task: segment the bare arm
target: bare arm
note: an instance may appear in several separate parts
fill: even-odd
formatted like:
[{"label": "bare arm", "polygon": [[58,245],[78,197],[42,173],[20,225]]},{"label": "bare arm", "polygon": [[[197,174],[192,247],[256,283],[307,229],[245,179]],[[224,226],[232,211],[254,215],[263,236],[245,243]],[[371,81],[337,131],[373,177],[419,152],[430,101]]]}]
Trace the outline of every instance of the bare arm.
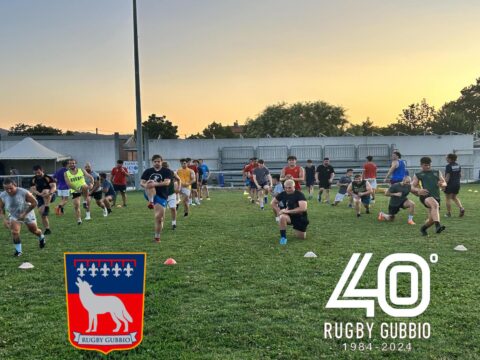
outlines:
[{"label": "bare arm", "polygon": [[419,185],[419,181],[416,175],[414,175],[411,185],[411,192],[416,195],[426,195],[428,194],[428,190],[419,188],[418,185]]},{"label": "bare arm", "polygon": [[387,180],[390,176],[395,170],[398,166],[398,162],[396,159],[394,162],[393,160],[390,168],[388,171],[386,176],[385,177],[385,183]]},{"label": "bare arm", "polygon": [[286,180],[285,175],[285,168],[282,168],[280,176],[280,181],[284,181]]},{"label": "bare arm", "polygon": [[352,184],[350,183],[347,188],[347,193],[351,196],[353,196],[354,195],[352,189]]},{"label": "bare arm", "polygon": [[299,214],[303,213],[307,211],[307,201],[301,200],[299,203],[298,207],[293,209],[285,209],[281,210],[281,213],[286,214]]},{"label": "bare arm", "polygon": [[71,183],[67,175],[67,172],[64,173],[64,178],[66,183],[71,190],[73,188]]}]

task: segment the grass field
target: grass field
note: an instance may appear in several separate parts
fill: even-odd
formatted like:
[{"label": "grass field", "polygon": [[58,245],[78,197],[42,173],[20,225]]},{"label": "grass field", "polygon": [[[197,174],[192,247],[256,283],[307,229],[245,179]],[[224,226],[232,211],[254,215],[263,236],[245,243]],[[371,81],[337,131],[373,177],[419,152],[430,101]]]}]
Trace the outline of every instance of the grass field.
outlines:
[{"label": "grass field", "polygon": [[[22,228],[24,257],[14,258],[10,236],[5,228],[0,230],[0,359],[90,359],[107,357],[98,353],[76,350],[68,342],[63,263],[63,252],[130,251],[146,251],[147,255],[144,338],[139,347],[128,352],[112,352],[108,358],[153,359],[372,359],[378,358],[407,359],[480,359],[479,263],[480,194],[466,189],[480,190],[478,184],[462,187],[461,197],[467,210],[465,218],[454,217],[442,220],[448,228],[444,233],[423,238],[418,232],[426,213],[417,198],[416,226],[406,225],[406,213],[402,212],[394,223],[379,223],[376,219],[377,210],[386,210],[387,198],[379,195],[372,214],[356,218],[345,202],[336,208],[313,202],[309,204],[308,240],[296,240],[290,234],[287,246],[278,245],[279,233],[271,211],[261,211],[247,201],[240,191],[213,191],[211,200],[194,209],[188,218],[179,217],[178,229],[173,233],[168,216],[161,244],[152,243],[153,217],[140,193],[129,193],[129,208],[115,209],[111,217],[103,218],[98,207],[92,211],[93,221],[76,226],[69,203],[65,217],[52,216],[52,233],[44,250],[39,250],[36,239]],[[376,269],[384,256],[399,252],[413,252],[428,260],[431,253],[438,253],[438,263],[431,265],[431,303],[423,314],[413,320],[390,318],[376,305],[374,320],[366,319],[364,309],[326,309],[325,306],[353,252],[372,252],[373,256],[359,287],[376,288]],[[387,322],[402,321],[429,322],[433,331],[429,340],[401,341],[413,345],[410,352],[372,350],[363,352],[344,350],[342,344],[361,341],[326,340],[322,337],[324,321],[351,322]],[[396,341],[385,341],[377,334],[369,341],[375,346]],[[17,267],[25,260],[35,265],[34,270],[21,270]],[[163,260],[174,257],[178,264],[171,267],[163,266]],[[457,252],[452,249],[459,244],[467,246],[468,252]],[[314,251],[319,258],[307,259],[302,256],[308,251]],[[400,293],[405,291],[406,283],[400,283]]]}]

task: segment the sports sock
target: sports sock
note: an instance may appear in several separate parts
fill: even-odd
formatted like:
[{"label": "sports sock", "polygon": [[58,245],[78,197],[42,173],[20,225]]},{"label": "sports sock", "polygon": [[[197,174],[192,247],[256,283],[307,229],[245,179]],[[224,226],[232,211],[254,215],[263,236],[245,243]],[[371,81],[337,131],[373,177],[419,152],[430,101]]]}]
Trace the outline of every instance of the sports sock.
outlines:
[{"label": "sports sock", "polygon": [[172,220],[172,225],[176,225],[176,220]]},{"label": "sports sock", "polygon": [[18,244],[14,244],[15,248],[17,252],[22,252],[22,244],[20,243]]},{"label": "sports sock", "polygon": [[436,229],[439,229],[441,226],[440,222],[438,221],[436,221],[434,222]]},{"label": "sports sock", "polygon": [[286,230],[280,230],[280,233],[281,237],[286,238]]},{"label": "sports sock", "polygon": [[155,233],[154,237],[155,235],[155,238],[160,238],[160,233]]},{"label": "sports sock", "polygon": [[413,220],[413,215],[408,215],[408,220]]}]

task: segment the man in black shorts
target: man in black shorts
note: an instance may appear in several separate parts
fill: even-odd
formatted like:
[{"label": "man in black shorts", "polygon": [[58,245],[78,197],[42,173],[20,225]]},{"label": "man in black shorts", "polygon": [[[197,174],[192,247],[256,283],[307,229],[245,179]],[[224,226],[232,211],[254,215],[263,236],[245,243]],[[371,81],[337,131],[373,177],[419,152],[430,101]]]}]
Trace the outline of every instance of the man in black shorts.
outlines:
[{"label": "man in black shorts", "polygon": [[44,228],[44,234],[47,235],[51,234],[48,215],[49,215],[49,207],[50,203],[54,201],[56,197],[55,193],[56,191],[56,182],[53,178],[48,175],[44,173],[43,168],[39,165],[35,165],[33,169],[35,176],[31,179],[30,186],[30,190],[33,195],[36,196],[37,206],[41,215],[42,221]]},{"label": "man in black shorts", "polygon": [[291,224],[295,232],[295,236],[301,239],[306,239],[306,230],[309,223],[307,212],[307,202],[305,196],[301,191],[295,190],[295,182],[290,179],[285,181],[284,186],[285,190],[274,198],[271,203],[273,208],[279,216],[280,242],[281,246],[287,244],[286,230],[287,226]]},{"label": "man in black shorts", "polygon": [[328,204],[330,203],[330,199],[329,194],[332,183],[335,175],[334,168],[330,165],[328,157],[325,157],[322,164],[317,167],[315,175],[316,182],[318,182],[319,186],[318,200],[321,204],[322,200],[322,195],[325,190],[326,195],[325,197],[326,201],[324,201]]},{"label": "man in black shorts", "polygon": [[407,223],[410,225],[415,225],[413,219],[415,208],[415,203],[408,199],[408,195],[411,191],[411,179],[409,176],[405,176],[402,182],[398,183],[392,184],[385,194],[386,196],[390,197],[389,207],[388,214],[383,213],[385,212],[380,211],[378,215],[378,221],[393,221],[397,213],[402,209],[408,209],[409,214]]},{"label": "man in black shorts", "polygon": [[308,197],[309,200],[311,200],[313,196],[315,181],[315,170],[316,170],[312,160],[307,160],[307,164],[304,169],[305,169],[305,181],[309,196]]},{"label": "man in black shorts", "polygon": [[268,194],[270,189],[273,182],[269,169],[264,165],[264,160],[260,159],[258,162],[258,167],[253,169],[253,180],[257,190],[260,208],[263,210],[265,205],[268,200]]},{"label": "man in black shorts", "polygon": [[459,216],[463,217],[465,213],[465,210],[457,196],[460,190],[461,166],[456,162],[457,158],[457,154],[449,153],[446,159],[448,163],[446,167],[445,176],[445,180],[447,184],[445,189],[446,203],[447,212],[446,217],[451,217],[451,203],[452,201],[456,204],[460,211]]}]

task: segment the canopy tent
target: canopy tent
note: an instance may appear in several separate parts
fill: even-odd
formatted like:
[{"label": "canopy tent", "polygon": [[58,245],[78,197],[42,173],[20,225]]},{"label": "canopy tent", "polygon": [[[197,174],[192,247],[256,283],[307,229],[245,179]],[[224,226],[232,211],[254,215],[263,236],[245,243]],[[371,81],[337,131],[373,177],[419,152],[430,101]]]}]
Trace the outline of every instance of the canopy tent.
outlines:
[{"label": "canopy tent", "polygon": [[42,166],[48,172],[56,171],[57,166],[57,162],[69,159],[71,156],[66,156],[48,148],[29,137],[27,137],[13,146],[0,153],[0,161],[4,163],[5,173],[7,169],[7,166],[15,168],[20,170],[20,174],[32,174],[32,166],[37,164]]}]

